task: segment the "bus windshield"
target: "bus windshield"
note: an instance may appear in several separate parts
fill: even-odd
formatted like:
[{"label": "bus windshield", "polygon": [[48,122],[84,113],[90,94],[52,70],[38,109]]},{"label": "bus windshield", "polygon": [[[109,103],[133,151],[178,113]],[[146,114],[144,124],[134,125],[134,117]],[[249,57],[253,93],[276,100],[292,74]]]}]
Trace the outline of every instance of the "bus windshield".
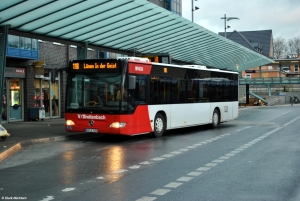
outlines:
[{"label": "bus windshield", "polygon": [[68,74],[66,94],[67,94],[66,101],[66,111],[71,112],[86,112],[90,111],[95,113],[110,114],[128,113],[129,111],[128,105],[126,100],[128,100],[127,97],[126,89],[121,83],[122,78],[121,73],[95,73],[93,74]]}]

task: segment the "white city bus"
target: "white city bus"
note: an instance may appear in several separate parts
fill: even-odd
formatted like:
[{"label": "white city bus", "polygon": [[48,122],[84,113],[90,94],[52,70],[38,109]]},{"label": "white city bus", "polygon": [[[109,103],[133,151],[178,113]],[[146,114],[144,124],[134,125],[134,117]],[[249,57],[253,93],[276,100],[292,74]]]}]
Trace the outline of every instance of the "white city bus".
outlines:
[{"label": "white city bus", "polygon": [[[222,122],[233,120],[238,117],[238,73],[216,69],[211,69],[201,66],[185,66],[150,62],[146,59],[130,58],[122,59],[101,59],[77,60],[71,61],[67,71],[68,75],[66,90],[66,109],[65,114],[66,124],[65,129],[70,132],[91,132],[107,134],[135,135],[151,133],[156,137],[161,137],[166,130],[208,124],[216,127]],[[115,98],[118,93],[119,98]]]}]

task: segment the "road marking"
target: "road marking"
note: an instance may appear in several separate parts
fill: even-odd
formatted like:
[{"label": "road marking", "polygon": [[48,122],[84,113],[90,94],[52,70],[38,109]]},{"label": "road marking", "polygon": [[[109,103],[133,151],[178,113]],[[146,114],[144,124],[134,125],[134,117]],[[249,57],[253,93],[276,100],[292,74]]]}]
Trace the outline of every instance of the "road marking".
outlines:
[{"label": "road marking", "polygon": [[194,177],[181,177],[176,180],[177,181],[185,181],[185,182],[190,180]]},{"label": "road marking", "polygon": [[144,161],[146,162],[142,162],[139,164],[146,165],[153,163],[154,162]]},{"label": "road marking", "polygon": [[165,159],[166,158],[161,158],[157,157],[150,160],[156,161],[160,161]]},{"label": "road marking", "polygon": [[178,151],[184,152],[190,150],[188,149],[179,149]]},{"label": "road marking", "polygon": [[166,189],[158,189],[149,194],[160,195],[164,195],[172,190]]},{"label": "road marking", "polygon": [[196,146],[188,146],[185,148],[190,149],[196,148]]},{"label": "road marking", "polygon": [[181,154],[181,152],[176,151],[172,151],[174,152],[171,152],[171,154]]},{"label": "road marking", "polygon": [[149,197],[145,196],[141,198],[135,201],[152,201],[158,199],[155,197]]},{"label": "road marking", "polygon": [[175,155],[170,154],[165,154],[160,157],[171,157]]},{"label": "road marking", "polygon": [[218,159],[211,162],[216,163],[220,163],[224,161],[225,160],[218,160]]},{"label": "road marking", "polygon": [[75,188],[67,188],[62,190],[63,192],[67,192],[75,190]]},{"label": "road marking", "polygon": [[213,167],[219,164],[216,163],[209,163],[204,166],[210,167]]},{"label": "road marking", "polygon": [[195,170],[203,171],[206,171],[212,168],[209,167],[201,167]]},{"label": "road marking", "polygon": [[191,172],[186,175],[191,176],[198,176],[203,173],[201,172]]},{"label": "road marking", "polygon": [[46,198],[42,198],[44,199],[40,201],[49,201],[54,199],[54,196],[46,196]]},{"label": "road marking", "polygon": [[[214,167],[233,156],[250,147],[261,140],[262,136],[266,137],[274,133],[283,128],[284,127],[278,127],[251,141],[232,151],[228,153],[227,153],[223,156],[219,157],[218,159],[214,160],[199,168],[194,171],[187,174],[187,175],[191,177],[184,176],[177,179],[176,181],[188,182],[189,181],[197,176],[201,175],[204,172],[209,170]],[[168,188],[176,188],[184,183],[175,182],[171,182],[163,187]],[[157,190],[149,194],[163,195],[168,192],[170,192],[165,189],[157,189]],[[197,143],[200,145],[205,144],[210,141],[208,140],[204,141],[206,142],[201,142]],[[143,197],[137,200],[138,201],[145,201],[147,200],[142,198],[149,198],[147,197]],[[224,134],[223,136],[227,135],[231,135],[229,134]],[[249,128],[251,127],[246,127]],[[173,153],[175,152],[170,152]],[[149,197],[152,198],[154,197]]]},{"label": "road marking", "polygon": [[129,169],[136,169],[140,168],[140,165],[136,165],[129,167]]},{"label": "road marking", "polygon": [[119,170],[118,170],[112,173],[114,174],[118,174],[123,173],[129,170],[124,169],[121,169]]},{"label": "road marking", "polygon": [[183,184],[184,183],[174,182],[170,182],[170,183],[164,186],[164,187],[169,188],[177,188],[179,186]]},{"label": "road marking", "polygon": [[219,159],[224,159],[225,160],[231,157],[225,156],[221,156],[223,157],[219,157]]}]

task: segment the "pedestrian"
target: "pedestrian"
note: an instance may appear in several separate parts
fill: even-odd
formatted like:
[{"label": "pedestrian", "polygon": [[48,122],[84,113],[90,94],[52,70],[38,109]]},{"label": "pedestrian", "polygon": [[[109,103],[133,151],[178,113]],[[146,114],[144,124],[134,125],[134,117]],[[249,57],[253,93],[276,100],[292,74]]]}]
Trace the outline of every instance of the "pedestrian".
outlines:
[{"label": "pedestrian", "polygon": [[291,94],[290,99],[291,106],[293,106],[294,99],[294,95],[292,95]]}]

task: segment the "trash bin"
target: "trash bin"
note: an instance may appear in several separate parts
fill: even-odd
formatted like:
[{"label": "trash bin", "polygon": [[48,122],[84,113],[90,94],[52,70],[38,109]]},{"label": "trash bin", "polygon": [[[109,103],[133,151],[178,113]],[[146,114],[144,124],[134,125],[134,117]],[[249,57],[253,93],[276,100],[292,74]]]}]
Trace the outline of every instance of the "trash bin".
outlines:
[{"label": "trash bin", "polygon": [[45,109],[42,107],[32,107],[34,108],[29,108],[29,120],[31,121],[36,120],[40,120],[41,118],[42,122],[45,117]]}]

